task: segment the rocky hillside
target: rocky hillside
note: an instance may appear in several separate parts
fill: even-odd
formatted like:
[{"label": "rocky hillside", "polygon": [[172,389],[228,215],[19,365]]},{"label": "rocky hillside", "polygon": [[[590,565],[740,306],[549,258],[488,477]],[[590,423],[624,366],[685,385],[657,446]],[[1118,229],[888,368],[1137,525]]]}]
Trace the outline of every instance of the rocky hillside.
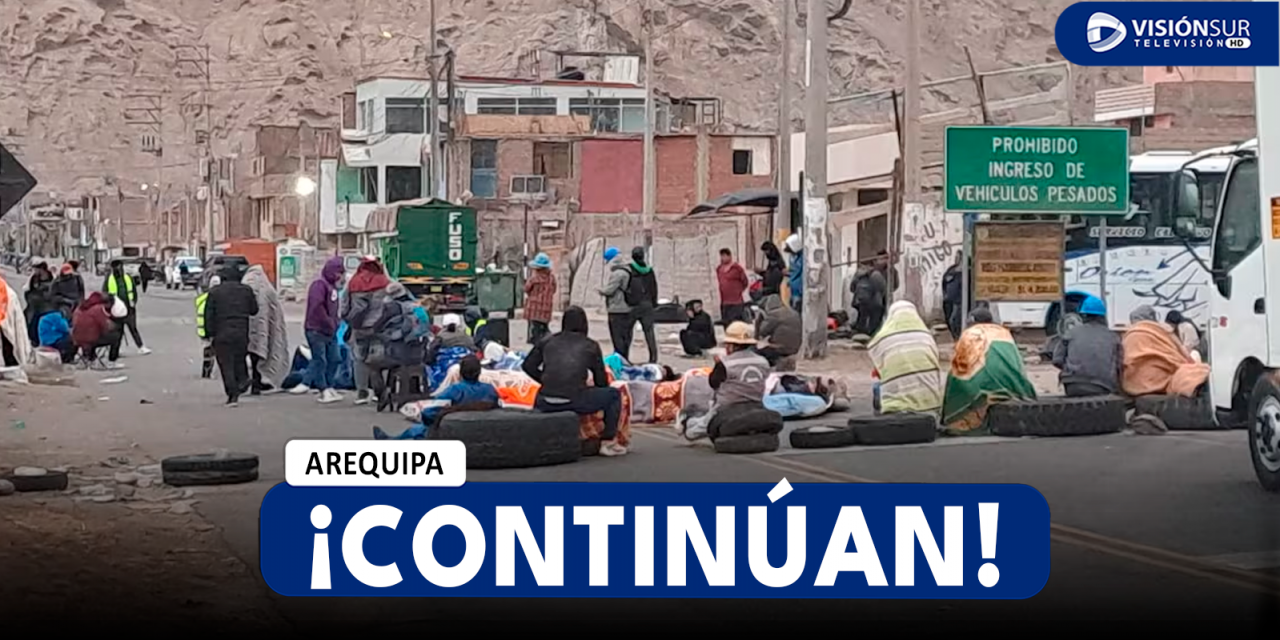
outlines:
[{"label": "rocky hillside", "polygon": [[[181,186],[192,182],[196,171],[193,130],[200,117],[202,79],[197,65],[178,61],[198,55],[192,44],[211,50],[210,93],[216,153],[244,150],[253,124],[333,123],[338,113],[338,95],[360,77],[378,74],[424,74],[425,40],[428,29],[428,0],[0,0],[0,139],[20,142],[21,154],[47,188],[63,193],[95,190],[110,176],[125,186],[157,180]],[[659,88],[673,95],[722,97],[725,119],[741,127],[772,130],[780,32],[775,0],[655,0],[655,62]],[[641,3],[634,0],[438,0],[440,36],[456,51],[460,74],[514,75],[521,54],[537,49],[622,50],[639,46]],[[993,69],[1059,60],[1052,34],[1058,13],[1070,0],[923,0],[922,64],[925,80],[967,74],[964,47],[969,46],[979,69]],[[857,0],[849,15],[831,29],[831,88],[837,94],[884,88],[901,81],[903,6],[892,0]],[[125,122],[131,94],[159,94],[165,151],[161,163],[137,150],[143,129]],[[1077,69],[1074,78],[1077,114],[1087,117],[1094,88],[1135,82],[1134,71]],[[792,63],[799,96],[803,61],[802,28],[793,31],[797,47]],[[958,101],[944,92],[930,100]],[[802,113],[799,101],[793,114],[799,127]],[[379,36],[384,30],[398,35],[390,40]]]}]

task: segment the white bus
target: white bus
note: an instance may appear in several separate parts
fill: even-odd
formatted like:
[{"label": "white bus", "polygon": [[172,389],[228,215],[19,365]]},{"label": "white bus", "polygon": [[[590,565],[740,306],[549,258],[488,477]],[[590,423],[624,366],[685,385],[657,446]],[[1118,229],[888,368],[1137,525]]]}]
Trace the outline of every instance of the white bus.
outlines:
[{"label": "white bus", "polygon": [[[1163,151],[1131,156],[1130,165],[1131,215],[1108,217],[1107,296],[1109,323],[1116,330],[1129,325],[1129,312],[1146,303],[1154,307],[1161,316],[1176,309],[1203,329],[1207,326],[1210,279],[1174,232],[1173,196],[1179,172],[1196,155],[1182,151]],[[1065,291],[1097,295],[1099,291],[1098,217],[1076,216],[1069,221],[1064,270]],[[1218,195],[1230,160],[1224,157],[1208,157],[1187,166],[1199,186],[1202,206],[1193,244],[1201,258],[1208,260],[1208,247]],[[1007,303],[992,304],[997,320],[1008,327],[1044,328],[1049,335],[1057,334],[1061,312],[1059,303]],[[1067,295],[1068,312],[1073,312],[1083,296]]]}]

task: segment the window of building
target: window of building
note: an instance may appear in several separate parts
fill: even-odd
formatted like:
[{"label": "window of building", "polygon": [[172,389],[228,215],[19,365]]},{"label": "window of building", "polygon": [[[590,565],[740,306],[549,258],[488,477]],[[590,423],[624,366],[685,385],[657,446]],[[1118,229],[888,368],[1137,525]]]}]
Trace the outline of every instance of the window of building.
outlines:
[{"label": "window of building", "polygon": [[570,113],[574,115],[589,115],[592,119],[592,125],[596,132],[609,132],[640,133],[644,131],[645,122],[644,99],[588,98],[572,98],[570,102]]},{"label": "window of building", "polygon": [[360,190],[365,203],[377,203],[379,184],[377,167],[360,167]]},{"label": "window of building", "polygon": [[497,198],[497,168],[496,164],[497,150],[497,140],[473,139],[471,143],[471,172],[470,189],[473,195],[478,198]]},{"label": "window of building", "polygon": [[1130,137],[1141,137],[1144,127],[1144,123],[1142,118],[1134,118],[1128,121],[1130,132]]},{"label": "window of building", "polygon": [[372,131],[374,127],[374,101],[370,99],[358,103],[357,108],[357,124],[356,129],[364,131]]},{"label": "window of building", "polygon": [[410,98],[386,98],[386,133],[391,134],[399,133],[416,134],[421,134],[425,132],[426,116],[425,100]]},{"label": "window of building", "polygon": [[535,141],[533,145],[533,171],[548,178],[559,179],[572,177],[572,166],[571,143],[565,142],[547,142]]},{"label": "window of building", "polygon": [[[1212,266],[1215,271],[1224,273],[1228,272],[1261,246],[1262,234],[1258,166],[1255,158],[1242,161],[1232,170],[1225,188],[1221,217],[1212,253]],[[1227,297],[1226,280],[1221,280],[1217,285],[1221,294]]]},{"label": "window of building", "polygon": [[478,98],[477,103],[477,113],[487,115],[491,114],[498,115],[557,115],[557,98],[549,98],[518,97],[520,98]]},{"label": "window of building", "polygon": [[387,203],[418,199],[422,197],[422,183],[423,179],[422,166],[390,166],[386,168],[387,190]]},{"label": "window of building", "polygon": [[889,194],[888,189],[859,189],[857,193],[857,206],[868,206],[889,200]]},{"label": "window of building", "polygon": [[751,174],[752,166],[752,154],[751,150],[739,149],[733,150],[732,165],[734,175],[747,175]]}]

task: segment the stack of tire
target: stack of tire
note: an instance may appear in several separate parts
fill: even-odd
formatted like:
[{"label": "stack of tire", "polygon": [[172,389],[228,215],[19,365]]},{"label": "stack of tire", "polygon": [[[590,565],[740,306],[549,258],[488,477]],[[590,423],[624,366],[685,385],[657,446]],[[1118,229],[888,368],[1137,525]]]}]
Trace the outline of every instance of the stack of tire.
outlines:
[{"label": "stack of tire", "polygon": [[1191,397],[1162,395],[1151,395],[1134,398],[1135,415],[1150,415],[1159,419],[1169,431],[1181,431],[1216,430],[1224,428],[1215,419],[1215,410],[1208,398],[1204,396]]},{"label": "stack of tire", "polygon": [[938,418],[932,413],[889,413],[857,416],[850,419],[846,425],[824,425],[800,427],[792,431],[789,437],[792,448],[799,449],[819,449],[855,446],[877,446],[925,443],[935,441],[938,430]]},{"label": "stack of tire", "polygon": [[1062,437],[1110,434],[1121,432],[1127,425],[1127,400],[1117,396],[1078,397],[1046,396],[1033,400],[1021,400],[998,403],[990,407],[986,420],[986,425],[993,435],[1005,437]]},{"label": "stack of tire", "polygon": [[428,431],[428,440],[459,440],[466,445],[467,469],[495,469],[540,467],[576,462],[584,455],[584,444],[580,439],[578,414],[570,412],[544,413],[530,410],[510,409],[499,409],[487,411],[463,411],[443,415],[436,427]]},{"label": "stack of tire", "polygon": [[730,405],[718,410],[708,425],[708,435],[717,453],[734,454],[748,454],[772,452],[780,447],[779,435],[783,429],[783,420],[782,415],[759,404],[743,403]]},{"label": "stack of tire", "polygon": [[163,459],[161,463],[162,479],[164,484],[172,486],[201,486],[239,484],[256,481],[259,476],[259,458],[255,454],[227,452],[223,451],[218,453],[177,456]]}]

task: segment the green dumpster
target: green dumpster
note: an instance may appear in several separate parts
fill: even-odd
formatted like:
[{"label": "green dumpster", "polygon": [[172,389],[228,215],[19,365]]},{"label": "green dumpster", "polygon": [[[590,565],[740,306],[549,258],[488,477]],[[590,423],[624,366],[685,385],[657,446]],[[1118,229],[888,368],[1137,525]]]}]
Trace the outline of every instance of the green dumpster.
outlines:
[{"label": "green dumpster", "polygon": [[521,301],[522,288],[518,272],[491,272],[477,275],[475,282],[477,305],[491,313],[500,312],[510,315],[514,313]]}]

